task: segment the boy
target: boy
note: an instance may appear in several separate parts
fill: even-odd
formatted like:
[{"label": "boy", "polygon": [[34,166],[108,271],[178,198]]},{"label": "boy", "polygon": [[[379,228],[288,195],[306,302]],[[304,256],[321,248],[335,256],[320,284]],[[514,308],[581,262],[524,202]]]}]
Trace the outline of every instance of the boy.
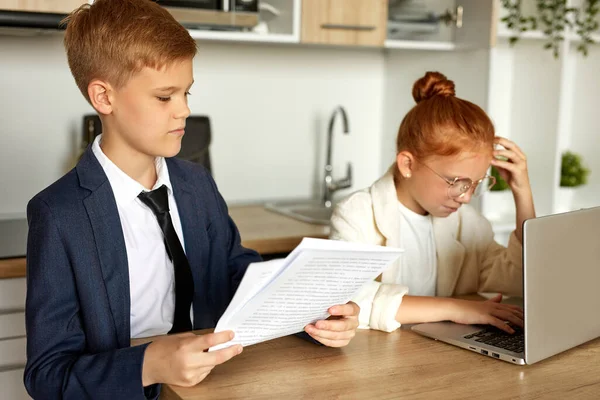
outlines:
[{"label": "boy", "polygon": [[[232,339],[232,331],[196,336],[186,331],[214,327],[229,303],[249,263],[261,260],[255,252],[241,247],[239,234],[211,177],[203,167],[172,158],[179,152],[188,111],[187,98],[193,79],[192,61],[197,48],[187,31],[162,8],[149,0],[99,0],[75,10],[68,19],[65,44],[69,65],[82,94],[101,116],[103,132],[84,154],[75,168],[32,199],[28,205],[29,234],[27,256],[28,283],[26,310],[28,343],[24,384],[32,397],[77,399],[90,398],[157,398],[161,382],[189,387],[202,381],[214,367],[240,353],[241,347],[235,346],[209,353],[204,350]],[[339,319],[323,321],[306,327],[306,332],[325,345],[340,346],[347,344],[357,328],[358,307],[352,303],[333,307],[328,311]],[[141,346],[130,347],[130,338],[178,333]]]}]

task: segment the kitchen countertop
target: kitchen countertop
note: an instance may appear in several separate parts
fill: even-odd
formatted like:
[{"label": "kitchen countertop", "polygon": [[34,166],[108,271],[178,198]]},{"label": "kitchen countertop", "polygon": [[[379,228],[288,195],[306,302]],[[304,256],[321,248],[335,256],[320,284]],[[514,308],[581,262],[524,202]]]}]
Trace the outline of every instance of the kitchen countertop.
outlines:
[{"label": "kitchen countertop", "polygon": [[[329,233],[329,226],[315,225],[295,220],[289,217],[265,210],[262,205],[251,205],[249,206],[231,206],[229,209],[231,217],[235,222],[240,232],[243,246],[253,249],[263,255],[286,253],[290,251],[299,244],[303,237],[327,238]],[[0,279],[25,277],[25,257],[0,260]]]}]

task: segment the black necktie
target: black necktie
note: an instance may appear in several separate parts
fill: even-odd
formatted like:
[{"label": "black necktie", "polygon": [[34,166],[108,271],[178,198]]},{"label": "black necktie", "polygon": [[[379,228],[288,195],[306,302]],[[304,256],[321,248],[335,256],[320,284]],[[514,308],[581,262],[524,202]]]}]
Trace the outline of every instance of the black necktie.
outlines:
[{"label": "black necktie", "polygon": [[167,253],[173,263],[175,279],[175,306],[173,326],[169,333],[178,333],[192,330],[192,325],[190,319],[190,309],[193,298],[194,285],[190,267],[187,258],[174,228],[169,211],[167,186],[163,185],[159,188],[149,192],[141,192],[137,197],[152,210],[156,217],[164,236],[164,241]]}]

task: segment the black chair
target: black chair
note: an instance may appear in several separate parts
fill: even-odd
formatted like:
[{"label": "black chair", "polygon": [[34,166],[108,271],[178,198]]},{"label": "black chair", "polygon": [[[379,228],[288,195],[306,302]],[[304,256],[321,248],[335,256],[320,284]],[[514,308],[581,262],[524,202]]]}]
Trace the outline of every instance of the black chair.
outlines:
[{"label": "black chair", "polygon": [[[182,139],[181,151],[176,157],[186,160],[197,163],[204,166],[208,171],[212,173],[209,149],[211,141],[211,129],[209,116],[189,116],[186,121],[186,132]],[[102,132],[102,127],[100,119],[97,115],[85,115],[83,126],[83,148],[92,143],[96,136]]]}]

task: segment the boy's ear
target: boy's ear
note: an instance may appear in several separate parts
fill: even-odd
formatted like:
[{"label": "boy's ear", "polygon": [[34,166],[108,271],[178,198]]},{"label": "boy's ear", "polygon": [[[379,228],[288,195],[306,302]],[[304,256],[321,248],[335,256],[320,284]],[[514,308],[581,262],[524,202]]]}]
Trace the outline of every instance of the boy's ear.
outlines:
[{"label": "boy's ear", "polygon": [[88,94],[91,103],[94,108],[98,113],[107,115],[112,112],[112,107],[111,100],[109,95],[112,89],[110,85],[106,82],[99,80],[94,80],[89,83],[88,88]]},{"label": "boy's ear", "polygon": [[396,163],[401,176],[405,178],[409,178],[412,176],[414,157],[410,152],[406,151],[402,151],[397,154]]}]

